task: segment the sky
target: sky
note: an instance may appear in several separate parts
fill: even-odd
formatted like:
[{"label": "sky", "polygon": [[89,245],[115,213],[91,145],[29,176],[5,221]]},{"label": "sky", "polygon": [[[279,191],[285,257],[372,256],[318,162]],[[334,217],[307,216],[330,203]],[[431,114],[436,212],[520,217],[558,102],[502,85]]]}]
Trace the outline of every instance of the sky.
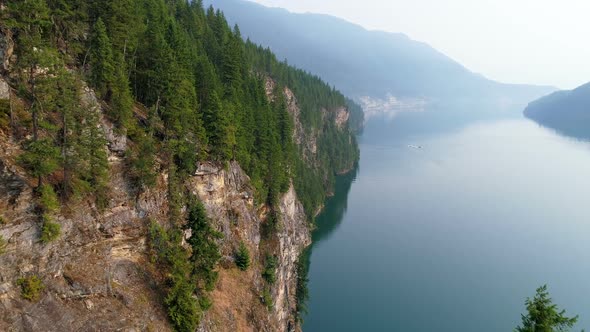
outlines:
[{"label": "sky", "polygon": [[492,79],[507,83],[523,83],[555,86],[564,89],[571,89],[590,81],[590,0],[249,0],[268,6],[285,8],[294,12],[308,12],[328,14],[359,24],[368,29],[403,33],[416,40],[425,42],[464,65],[471,70]]}]

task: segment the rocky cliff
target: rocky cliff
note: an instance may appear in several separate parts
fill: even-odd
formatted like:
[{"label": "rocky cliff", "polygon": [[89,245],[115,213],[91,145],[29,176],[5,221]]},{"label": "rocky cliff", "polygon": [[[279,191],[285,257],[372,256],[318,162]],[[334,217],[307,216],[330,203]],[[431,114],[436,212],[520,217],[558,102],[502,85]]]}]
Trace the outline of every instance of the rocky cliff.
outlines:
[{"label": "rocky cliff", "polygon": [[[125,136],[117,135],[109,121],[102,118],[102,129],[108,141],[110,180],[110,198],[106,210],[100,211],[89,198],[63,206],[56,219],[62,230],[60,238],[48,244],[39,242],[40,225],[33,203],[33,190],[35,183],[16,162],[21,147],[8,132],[0,132],[0,234],[7,244],[0,260],[0,330],[5,331],[166,331],[171,329],[160,299],[160,277],[147,252],[146,239],[148,220],[165,221],[170,200],[167,196],[168,176],[164,171],[159,174],[156,186],[139,194],[134,194],[124,167]],[[213,306],[201,320],[200,331],[285,331],[298,329],[295,315],[296,264],[300,253],[311,241],[304,211],[292,185],[279,201],[279,224],[275,251],[277,255],[276,280],[270,289],[273,305],[270,311],[261,301],[264,285],[262,277],[261,222],[266,212],[265,205],[256,205],[250,179],[235,161],[227,166],[214,163],[201,163],[196,173],[187,180],[184,186],[199,197],[215,227],[224,235],[219,244],[223,257],[219,267],[219,279],[212,293]],[[32,275],[41,277],[43,288],[39,302],[32,302],[22,298],[17,279]],[[239,271],[233,263],[233,253],[242,241],[249,248],[253,263],[247,272]],[[81,99],[89,111],[102,112],[92,90],[84,89]],[[0,78],[0,86],[8,88],[6,82]],[[4,92],[0,98],[9,98]]]},{"label": "rocky cliff", "polygon": [[271,51],[243,40],[238,28],[231,29],[221,12],[201,8],[199,1],[129,0],[79,6],[72,1],[0,1],[0,250],[0,331],[300,331],[298,299],[302,297],[299,255],[311,242],[309,222],[333,188],[336,174],[350,169],[360,155],[351,124],[358,118],[348,99],[320,79],[277,60]]}]

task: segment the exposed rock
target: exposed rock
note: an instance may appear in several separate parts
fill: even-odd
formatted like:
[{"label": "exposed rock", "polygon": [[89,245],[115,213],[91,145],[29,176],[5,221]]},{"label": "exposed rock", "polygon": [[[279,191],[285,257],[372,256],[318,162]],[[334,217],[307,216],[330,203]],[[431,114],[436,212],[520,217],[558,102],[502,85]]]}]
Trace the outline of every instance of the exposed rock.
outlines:
[{"label": "exposed rock", "polygon": [[[105,211],[99,211],[90,198],[70,203],[54,219],[61,227],[61,235],[56,241],[46,244],[39,243],[40,225],[34,206],[33,188],[35,184],[16,163],[16,158],[21,152],[19,145],[0,133],[0,214],[6,223],[0,225],[0,235],[8,241],[7,251],[0,259],[0,331],[171,331],[159,288],[161,283],[147,252],[147,225],[150,220],[167,221],[168,205],[168,173],[162,172],[158,175],[155,186],[138,194],[130,188],[123,154],[127,142],[117,135],[108,121],[101,119],[111,153],[109,160],[110,200]],[[224,236],[219,243],[223,258],[219,265],[219,282],[211,295],[214,305],[203,317],[199,331],[285,331],[297,325],[294,320],[296,281],[296,263],[301,252],[310,242],[310,235],[302,205],[298,200],[293,186],[280,198],[279,215],[277,280],[271,290],[275,306],[270,311],[262,304],[261,295],[266,285],[262,278],[261,225],[266,208],[254,202],[255,193],[248,177],[237,162],[226,164],[200,163],[195,173],[184,185],[201,199],[213,224]],[[39,275],[45,287],[39,302],[33,303],[21,298],[18,277]],[[241,242],[246,243],[252,258],[252,265],[247,272],[238,271],[233,261],[233,254]],[[103,112],[92,90],[85,88],[82,94],[82,103],[90,112]]]},{"label": "exposed rock", "polygon": [[[288,325],[295,326],[293,314],[296,302],[295,295],[297,278],[296,273],[296,263],[302,250],[311,243],[310,234],[302,204],[298,200],[292,185],[286,194],[281,198],[279,210],[281,223],[278,235],[279,242],[278,257],[277,280],[273,288],[274,309],[270,313],[261,303],[260,296],[264,287],[261,277],[261,266],[255,262],[247,272],[241,272],[236,269],[220,270],[220,278],[216,289],[212,294],[215,305],[205,316],[200,331],[286,331]],[[200,164],[196,174],[187,185],[203,202],[209,215],[213,220],[216,226],[224,235],[222,243],[222,252],[226,258],[222,264],[226,266],[231,265],[233,252],[242,241],[247,245],[253,258],[260,257],[261,223],[257,209],[253,203],[253,190],[250,185],[250,180],[236,162],[231,162],[227,168],[211,163]]]},{"label": "exposed rock", "polygon": [[189,189],[201,199],[209,215],[213,220],[218,230],[224,234],[224,238],[222,250],[224,254],[232,255],[234,249],[241,240],[256,249],[260,242],[260,220],[257,215],[253,202],[253,189],[250,184],[250,179],[243,171],[237,162],[231,162],[227,169],[213,163],[200,163],[195,176],[190,179],[188,185]]},{"label": "exposed rock", "polygon": [[278,235],[280,245],[279,248],[279,262],[277,272],[277,279],[274,296],[275,302],[275,313],[281,325],[286,331],[288,326],[296,326],[297,324],[293,319],[292,313],[296,310],[297,264],[298,259],[304,248],[311,244],[311,240],[310,231],[307,226],[304,208],[298,199],[292,183],[288,192],[281,197],[280,204],[281,226]]},{"label": "exposed rock", "polygon": [[9,91],[9,87],[7,83],[0,77],[0,99],[8,100],[10,97]]},{"label": "exposed rock", "polygon": [[[4,71],[8,71],[9,67],[10,58],[12,57],[14,49],[14,43],[12,39],[12,34],[11,30],[0,27],[0,75]],[[0,3],[0,12],[4,11],[4,5]]]},{"label": "exposed rock", "polygon": [[[293,92],[289,88],[285,87],[283,92],[287,103],[287,109],[293,120],[294,125],[293,132],[293,141],[301,150],[304,159],[308,162],[312,162],[317,154],[317,142],[319,135],[319,129],[312,128],[309,132],[306,132],[300,120],[300,115],[301,111],[297,101],[297,99]],[[265,84],[266,94],[270,101],[274,100],[274,95],[273,95],[276,84],[271,78],[267,78]],[[326,110],[322,110],[323,115]]]},{"label": "exposed rock", "polygon": [[125,131],[118,133],[115,128],[114,124],[102,117],[101,122],[107,142],[109,151],[119,156],[123,156],[126,150],[127,146],[127,136]]},{"label": "exposed rock", "polygon": [[96,112],[100,114],[100,121],[108,146],[110,152],[118,156],[123,156],[127,147],[127,136],[125,131],[118,132],[114,124],[105,117],[100,104],[97,99],[93,90],[87,86],[84,86],[82,92],[81,100],[83,106],[92,112]]},{"label": "exposed rock", "polygon": [[350,115],[349,111],[344,107],[340,107],[335,110],[336,115],[335,117],[335,121],[336,125],[339,129],[343,129],[347,123],[349,119]]}]

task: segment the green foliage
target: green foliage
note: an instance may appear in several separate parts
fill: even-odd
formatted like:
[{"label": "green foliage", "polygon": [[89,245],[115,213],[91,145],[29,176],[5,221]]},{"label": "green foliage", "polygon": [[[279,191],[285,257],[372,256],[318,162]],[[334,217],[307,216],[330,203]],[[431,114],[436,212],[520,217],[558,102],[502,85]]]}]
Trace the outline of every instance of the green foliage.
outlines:
[{"label": "green foliage", "polygon": [[213,303],[212,299],[208,296],[205,294],[201,294],[201,295],[199,298],[199,305],[202,310],[205,311],[209,310],[212,307]]},{"label": "green foliage", "polygon": [[[351,128],[336,128],[333,110],[349,104],[353,126],[359,122],[354,104],[320,79],[277,60],[270,50],[243,41],[238,27],[230,28],[222,12],[202,9],[202,2],[155,0],[110,0],[90,3],[78,0],[13,1],[4,13],[6,25],[15,29],[19,79],[19,94],[28,102],[33,119],[33,144],[23,158],[32,175],[42,180],[60,167],[63,172],[63,183],[56,186],[63,197],[83,197],[88,189],[97,196],[98,206],[106,206],[107,197],[104,157],[99,146],[106,142],[91,130],[97,121],[90,112],[82,112],[76,91],[80,91],[79,78],[63,69],[67,63],[89,73],[90,84],[103,100],[107,116],[115,122],[120,133],[132,132],[129,156],[130,176],[141,190],[155,183],[155,159],[162,154],[158,147],[165,146],[179,174],[191,174],[199,160],[238,161],[251,178],[256,190],[256,200],[274,207],[292,180],[310,220],[334,184],[334,174],[352,167],[359,155]],[[288,103],[282,91],[288,86],[295,94],[301,111],[297,120],[301,127],[298,134],[317,139],[317,153],[312,154],[293,143],[294,120],[287,110]],[[150,113],[138,126],[132,121],[134,99],[143,104]],[[274,80],[276,86],[269,101],[265,88],[268,75]],[[92,161],[98,171],[92,173],[86,158],[88,149],[97,152]],[[89,144],[88,135],[97,137],[95,147]],[[40,73],[36,68],[48,68]]]},{"label": "green foliage", "polygon": [[58,147],[56,147],[52,141],[48,139],[35,140],[29,141],[24,148],[25,152],[18,158],[19,163],[26,169],[28,170],[31,175],[40,179],[54,172],[59,166],[60,151]]},{"label": "green foliage", "polygon": [[21,296],[25,299],[33,302],[37,302],[40,298],[41,294],[45,288],[41,280],[38,276],[34,275],[32,276],[19,278],[17,281],[17,285],[21,286]]},{"label": "green foliage", "polygon": [[111,42],[107,34],[106,27],[101,18],[99,18],[94,25],[90,43],[90,56],[89,61],[91,69],[90,78],[92,83],[96,90],[97,94],[103,98],[107,96],[108,88],[109,83],[114,80],[115,72],[115,67]]},{"label": "green foliage", "polygon": [[217,273],[214,269],[221,256],[216,240],[222,238],[222,234],[213,229],[207,216],[204,208],[201,202],[194,197],[192,197],[189,207],[187,222],[186,227],[191,230],[191,236],[187,241],[191,247],[192,251],[190,259],[193,266],[193,275],[204,282],[204,288],[207,290],[212,290],[217,280]]},{"label": "green foliage", "polygon": [[201,312],[197,300],[193,295],[196,289],[191,276],[191,267],[189,263],[189,256],[185,249],[181,246],[181,232],[173,230],[167,231],[160,226],[157,222],[152,221],[149,227],[149,234],[150,246],[156,262],[162,265],[168,275],[168,286],[164,300],[169,317],[176,331],[195,331]]},{"label": "green foliage", "polygon": [[567,331],[575,325],[578,319],[578,316],[572,317],[567,317],[565,311],[558,309],[557,305],[553,304],[552,300],[549,296],[546,285],[540,287],[536,290],[536,294],[532,299],[528,298],[525,302],[527,313],[522,315],[522,325],[517,327],[514,331],[521,332],[548,332]]},{"label": "green foliage", "polygon": [[250,264],[250,254],[248,249],[244,243],[242,242],[239,247],[237,252],[235,254],[235,262],[237,266],[240,270],[245,271],[249,268]]},{"label": "green foliage", "polygon": [[272,285],[276,282],[276,271],[278,264],[278,260],[276,256],[269,255],[267,254],[265,259],[265,263],[263,273],[262,271],[262,276],[268,283]]},{"label": "green foliage", "polygon": [[[38,180],[41,191],[53,189],[52,199],[40,198],[41,213],[48,218],[58,194],[64,202],[71,198],[82,199],[93,193],[98,209],[108,206],[108,167],[106,143],[100,124],[100,113],[85,102],[80,74],[86,75],[97,94],[107,117],[115,123],[118,133],[127,133],[130,139],[126,156],[129,177],[140,191],[156,184],[158,166],[169,171],[170,229],[164,229],[157,224],[150,227],[150,241],[155,261],[162,265],[168,280],[165,303],[176,330],[192,330],[203,310],[211,305],[205,291],[213,288],[217,275],[215,269],[220,256],[217,242],[222,235],[212,227],[201,204],[194,198],[184,195],[182,181],[195,171],[198,162],[212,159],[224,164],[236,160],[250,177],[255,190],[256,204],[266,204],[270,211],[264,230],[270,239],[279,226],[277,204],[292,182],[311,220],[333,185],[335,174],[351,167],[359,157],[352,128],[336,126],[334,110],[348,104],[343,95],[318,78],[278,60],[270,51],[243,40],[238,27],[231,28],[221,12],[202,8],[201,1],[139,0],[110,0],[90,2],[78,0],[14,0],[1,15],[3,23],[14,31],[16,56],[14,86],[31,115],[31,139],[26,142],[20,162]],[[245,271],[250,263],[250,254],[243,242],[236,254],[236,264]],[[287,86],[295,93],[300,111],[298,118],[294,119],[284,92]],[[268,257],[263,274],[269,285],[276,279],[274,257]],[[190,251],[181,246],[183,231],[189,229],[192,235],[188,240]],[[58,232],[49,220],[43,223],[50,239]],[[317,151],[312,153],[305,147],[309,138],[317,139]],[[267,95],[266,83],[270,76],[277,87]],[[300,137],[302,144],[297,147],[293,139],[294,130]],[[185,204],[187,208],[186,224],[182,219]],[[53,186],[41,186],[47,179]],[[29,129],[17,128],[28,134]]]},{"label": "green foliage", "polygon": [[197,300],[193,297],[194,287],[187,279],[187,278],[181,275],[172,275],[172,287],[168,292],[164,302],[167,308],[169,317],[176,331],[182,331],[191,332],[195,330],[198,324],[199,318],[199,309]]},{"label": "green foliage", "polygon": [[143,133],[136,136],[139,145],[134,149],[129,149],[127,152],[127,157],[129,172],[129,176],[136,186],[141,189],[145,188],[152,187],[156,184],[155,154],[157,153],[155,142],[152,135]]},{"label": "green foliage", "polygon": [[40,239],[42,243],[46,244],[51,242],[55,240],[60,236],[61,232],[61,227],[59,224],[46,220],[49,218],[44,215],[44,219],[46,219],[43,223],[41,231],[41,235]]},{"label": "green foliage", "polygon": [[38,203],[39,207],[43,210],[44,213],[53,213],[58,210],[60,206],[58,198],[54,191],[52,186],[48,184],[44,184],[39,187],[37,191],[39,195]]},{"label": "green foliage", "polygon": [[149,227],[150,247],[156,262],[160,263],[165,268],[169,275],[169,287],[164,301],[171,321],[176,331],[194,331],[198,323],[202,311],[211,307],[212,303],[210,298],[204,292],[212,289],[217,279],[217,274],[214,270],[218,261],[221,256],[215,240],[219,239],[222,235],[211,227],[203,206],[196,198],[191,197],[188,208],[188,213],[186,227],[191,230],[191,236],[187,241],[191,247],[191,252],[186,251],[182,245],[182,231],[173,229],[166,231],[157,222],[152,222]]},{"label": "green foliage", "polygon": [[132,117],[133,107],[134,100],[130,90],[130,84],[126,64],[122,55],[116,57],[113,81],[110,86],[110,96],[111,104],[107,113],[110,117],[120,129],[130,126],[130,122]]},{"label": "green foliage", "polygon": [[273,303],[272,296],[268,287],[265,287],[263,290],[261,297],[261,299],[262,303],[266,306],[269,311],[271,311],[273,308]]}]

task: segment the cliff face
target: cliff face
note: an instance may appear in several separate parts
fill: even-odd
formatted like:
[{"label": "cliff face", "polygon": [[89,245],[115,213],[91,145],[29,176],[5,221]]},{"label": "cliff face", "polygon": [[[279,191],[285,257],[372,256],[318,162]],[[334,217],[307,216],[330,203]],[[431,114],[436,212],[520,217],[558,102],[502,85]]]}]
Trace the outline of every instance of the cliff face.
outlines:
[{"label": "cliff face", "polygon": [[[301,110],[297,98],[291,89],[284,87],[282,91],[287,105],[287,109],[293,120],[293,140],[299,148],[300,152],[307,163],[313,166],[317,166],[318,162],[318,143],[323,133],[322,127],[307,129],[302,125],[301,118]],[[349,130],[350,111],[344,105],[333,109],[322,108],[318,110],[321,114],[322,123],[325,125],[331,121],[339,131],[344,132]],[[276,83],[272,78],[267,78],[265,84],[266,95],[271,101],[275,98],[273,94],[276,87]],[[343,169],[339,169],[337,173],[346,173],[351,170],[353,165],[348,165]],[[352,134],[348,137],[352,139]]]},{"label": "cliff face", "polygon": [[[0,258],[0,331],[95,331],[104,330],[147,331],[166,331],[171,329],[166,313],[161,304],[160,275],[147,252],[146,237],[149,220],[166,221],[168,208],[168,175],[162,171],[157,178],[156,185],[140,194],[133,194],[126,171],[124,155],[127,143],[124,135],[118,135],[109,121],[102,118],[102,129],[108,141],[109,179],[110,199],[105,210],[99,211],[91,200],[84,198],[63,207],[56,219],[62,230],[59,239],[48,244],[39,242],[40,223],[34,209],[33,189],[35,184],[15,162],[21,148],[8,133],[0,132],[0,215],[3,221],[0,225],[0,234],[7,242],[6,251]],[[269,310],[262,302],[261,298],[265,285],[262,277],[261,222],[266,212],[266,206],[253,204],[254,193],[249,178],[235,161],[226,166],[203,162],[183,185],[201,199],[215,228],[224,234],[219,244],[223,257],[218,267],[219,279],[211,294],[213,305],[201,320],[200,331],[279,331],[296,330],[295,312],[296,263],[303,248],[310,244],[310,236],[304,211],[292,185],[280,199],[276,251],[277,255],[276,282],[269,288],[274,306]],[[21,289],[17,282],[20,277],[38,275],[44,286],[39,302],[31,302],[21,298]],[[247,272],[239,271],[233,263],[233,253],[242,241],[249,248],[253,263]],[[91,90],[85,89],[82,93],[83,106],[91,112],[103,112]],[[3,93],[0,98],[7,99],[9,95]]]},{"label": "cliff face", "polygon": [[201,330],[206,331],[286,331],[296,326],[293,315],[296,303],[295,292],[297,279],[296,272],[296,264],[300,253],[311,242],[310,235],[302,205],[298,200],[293,186],[280,198],[280,221],[278,234],[279,242],[276,281],[271,290],[274,306],[270,311],[262,305],[261,298],[264,287],[262,274],[261,227],[261,218],[264,213],[264,206],[254,206],[252,198],[254,194],[250,185],[250,180],[237,163],[233,162],[227,170],[210,163],[201,164],[196,174],[187,185],[203,202],[209,215],[224,235],[222,251],[224,255],[221,266],[230,266],[233,259],[231,255],[242,241],[247,245],[253,258],[253,265],[247,272],[240,272],[234,268],[220,269],[220,279],[212,295],[214,304],[213,308],[206,313]]}]

